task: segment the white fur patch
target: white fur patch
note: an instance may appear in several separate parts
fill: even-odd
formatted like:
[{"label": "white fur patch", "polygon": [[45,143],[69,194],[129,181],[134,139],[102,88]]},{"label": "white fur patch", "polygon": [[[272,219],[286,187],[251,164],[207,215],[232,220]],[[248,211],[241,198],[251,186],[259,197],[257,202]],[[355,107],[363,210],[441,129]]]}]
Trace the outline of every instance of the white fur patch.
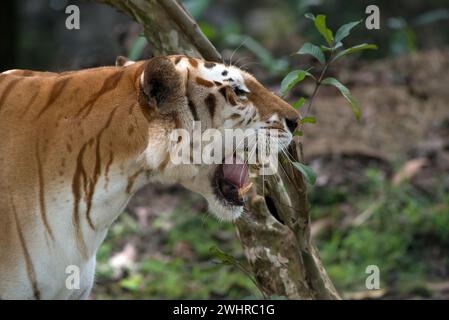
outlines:
[{"label": "white fur patch", "polygon": [[[222,64],[218,64],[218,63],[214,66],[210,68],[205,67],[203,63],[200,63],[199,66],[198,71],[201,77],[212,82],[215,81],[222,83],[226,81],[232,84],[236,85],[243,90],[249,92],[249,90],[245,85],[243,77],[238,69],[232,66],[226,66]],[[223,75],[223,71],[227,71],[226,75]]]},{"label": "white fur patch", "polygon": [[19,69],[11,69],[13,70],[8,70],[1,73],[3,74],[9,74],[14,73],[20,71]]}]

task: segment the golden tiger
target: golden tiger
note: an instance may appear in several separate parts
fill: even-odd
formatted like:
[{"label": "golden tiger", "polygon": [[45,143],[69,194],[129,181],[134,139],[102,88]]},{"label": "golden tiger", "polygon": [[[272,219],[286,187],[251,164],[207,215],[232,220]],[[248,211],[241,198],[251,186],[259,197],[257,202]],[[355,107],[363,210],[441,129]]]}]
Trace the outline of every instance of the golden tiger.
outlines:
[{"label": "golden tiger", "polygon": [[[13,70],[0,73],[0,299],[82,299],[88,297],[93,285],[97,250],[104,239],[108,229],[124,208],[134,192],[149,182],[178,183],[204,196],[208,202],[210,211],[221,219],[234,220],[243,213],[243,192],[249,187],[246,179],[236,181],[235,176],[224,173],[223,164],[172,164],[169,153],[169,133],[176,128],[191,130],[193,121],[200,121],[203,128],[264,128],[278,133],[279,145],[289,145],[300,114],[287,103],[266,89],[250,74],[236,67],[178,55],[133,62],[120,57],[114,66],[59,73]],[[79,286],[67,287],[67,266],[79,267]],[[236,171],[246,174],[244,164]]]}]

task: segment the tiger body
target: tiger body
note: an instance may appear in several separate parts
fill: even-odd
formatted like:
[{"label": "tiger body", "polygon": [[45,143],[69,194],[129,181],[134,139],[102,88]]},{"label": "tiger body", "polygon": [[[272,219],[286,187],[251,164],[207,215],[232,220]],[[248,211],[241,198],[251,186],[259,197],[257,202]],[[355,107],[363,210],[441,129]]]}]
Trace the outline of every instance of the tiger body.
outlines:
[{"label": "tiger body", "polygon": [[[268,127],[285,132],[284,143],[288,144],[292,137],[284,120],[297,121],[298,113],[286,103],[265,89],[250,75],[236,68],[181,56],[170,56],[132,63],[117,67],[104,67],[64,73],[54,73],[14,70],[0,74],[0,299],[87,299],[94,282],[96,252],[106,236],[108,229],[124,208],[134,192],[149,182],[179,183],[202,195],[208,200],[211,211],[221,218],[231,220],[240,216],[243,208],[217,196],[213,186],[215,166],[196,164],[175,165],[171,163],[168,149],[170,132],[177,128],[190,128],[194,119],[212,128],[243,127],[242,123]],[[80,281],[79,286],[71,287],[67,285],[68,269],[71,265],[79,269]],[[231,89],[230,80],[248,94],[241,100]]]}]

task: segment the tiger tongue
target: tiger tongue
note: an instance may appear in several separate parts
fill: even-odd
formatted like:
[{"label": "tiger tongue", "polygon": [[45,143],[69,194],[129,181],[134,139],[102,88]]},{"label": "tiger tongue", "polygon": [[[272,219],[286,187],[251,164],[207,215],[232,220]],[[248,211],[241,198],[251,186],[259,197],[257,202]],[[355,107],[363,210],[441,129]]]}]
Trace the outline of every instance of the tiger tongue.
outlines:
[{"label": "tiger tongue", "polygon": [[[248,180],[248,166],[243,163],[236,163],[236,158],[232,157],[232,159],[226,158],[225,163],[223,166],[223,178],[238,188],[245,186]],[[238,162],[243,162],[242,160]]]}]

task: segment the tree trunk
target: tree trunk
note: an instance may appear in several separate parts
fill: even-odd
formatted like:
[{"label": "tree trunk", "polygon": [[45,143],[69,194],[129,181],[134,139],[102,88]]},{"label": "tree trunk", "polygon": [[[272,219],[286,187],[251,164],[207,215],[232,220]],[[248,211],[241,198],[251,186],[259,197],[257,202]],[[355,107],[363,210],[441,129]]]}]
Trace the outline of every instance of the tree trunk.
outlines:
[{"label": "tree trunk", "polygon": [[[248,200],[248,214],[243,215],[236,223],[239,236],[250,264],[259,285],[268,296],[275,295],[285,296],[291,299],[340,299],[321,262],[317,250],[310,240],[310,220],[306,184],[301,174],[293,166],[286,156],[280,154],[278,174],[268,176],[258,176],[256,183],[257,187]],[[295,161],[299,161],[300,143],[296,137],[289,149],[290,157]]]},{"label": "tree trunk", "polygon": [[[296,170],[285,156],[280,155],[280,171],[275,175],[255,178],[256,186],[249,196],[247,203],[248,211],[236,222],[237,232],[254,275],[265,296],[284,296],[290,299],[340,299],[322,264],[315,246],[310,242],[309,211],[305,182],[301,174]],[[142,25],[146,37],[152,47],[152,51],[158,55],[183,53],[190,56],[203,58],[212,61],[221,61],[221,56],[200,30],[193,18],[174,0],[93,0],[111,5],[125,12]],[[296,138],[289,151],[295,162],[299,159],[299,142]]]}]

